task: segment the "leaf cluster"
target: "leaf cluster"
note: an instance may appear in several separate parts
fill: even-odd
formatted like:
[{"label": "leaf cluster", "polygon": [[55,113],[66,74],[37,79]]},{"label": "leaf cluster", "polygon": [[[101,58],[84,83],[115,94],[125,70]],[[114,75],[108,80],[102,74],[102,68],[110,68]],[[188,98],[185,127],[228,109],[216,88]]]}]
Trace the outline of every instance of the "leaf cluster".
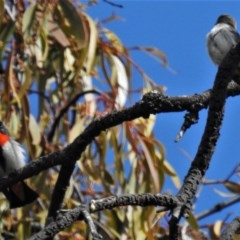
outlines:
[{"label": "leaf cluster", "polygon": [[[168,65],[165,55],[156,48],[139,46],[128,49],[114,32],[104,27],[103,23],[111,20],[117,20],[117,16],[112,16],[102,23],[97,23],[83,10],[93,3],[77,5],[74,1],[65,0],[53,1],[8,1],[0,0],[0,56],[1,60],[0,91],[1,96],[0,119],[7,124],[12,136],[24,145],[27,151],[28,160],[36,159],[49,154],[60,151],[73,142],[76,137],[95,119],[115,110],[120,110],[132,101],[132,96],[135,92],[140,94],[155,88],[162,92],[164,88],[156,85],[144,71],[130,56],[130,50],[139,50],[147,53],[157,58],[164,65]],[[56,201],[64,208],[72,208],[88,202],[93,198],[100,198],[114,194],[129,193],[160,192],[164,185],[167,175],[171,178],[176,187],[181,186],[176,173],[165,158],[165,151],[163,146],[154,136],[153,130],[156,117],[153,115],[149,118],[139,118],[132,121],[127,121],[108,129],[96,136],[81,155],[76,165],[67,164],[72,159],[70,154],[64,161],[64,172],[69,168],[69,176],[65,176],[66,182],[64,196],[56,197],[58,175],[62,170],[57,167],[43,171],[31,179],[31,185],[41,194],[38,202],[5,216],[1,226],[2,235],[24,240],[44,225],[47,217],[55,216],[58,209],[53,209]],[[102,214],[96,216],[97,222],[104,222],[100,227],[106,234],[115,238],[120,238],[124,234],[129,237],[140,239],[149,234],[155,212],[155,207],[142,208],[129,206],[111,211],[106,211]],[[69,229],[59,233],[59,238],[80,239],[87,233],[86,225],[80,222],[75,222]],[[131,81],[133,67],[137,70],[144,80],[142,89],[133,89],[134,85]],[[2,198],[3,209],[6,209],[7,202]]]}]

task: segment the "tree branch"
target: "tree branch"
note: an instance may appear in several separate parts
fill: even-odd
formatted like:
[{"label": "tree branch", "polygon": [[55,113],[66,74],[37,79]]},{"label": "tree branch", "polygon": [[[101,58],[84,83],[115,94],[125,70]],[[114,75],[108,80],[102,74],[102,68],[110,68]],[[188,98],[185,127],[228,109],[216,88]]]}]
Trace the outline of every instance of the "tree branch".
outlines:
[{"label": "tree branch", "polygon": [[[211,90],[210,90],[198,95],[170,97],[154,91],[144,95],[142,99],[134,105],[121,111],[116,111],[95,120],[74,140],[74,142],[61,151],[58,151],[34,161],[33,161],[23,168],[12,172],[8,176],[1,179],[0,182],[0,190],[1,190],[17,182],[38,174],[42,171],[54,166],[59,165],[68,164],[70,171],[67,171],[69,176],[75,163],[80,157],[81,154],[94,138],[99,135],[101,131],[104,131],[109,128],[120,124],[125,121],[129,121],[141,117],[147,118],[150,114],[154,114],[166,112],[171,112],[190,111],[194,110],[199,111],[208,106],[209,101],[211,94]],[[192,186],[193,182],[195,184],[194,189],[196,189],[200,178],[202,177],[201,173],[195,166],[196,162],[194,162],[193,167],[190,172],[190,178],[187,179],[185,186]],[[240,93],[240,90],[239,86],[231,82],[228,86],[228,92],[229,96],[234,96]],[[184,194],[182,200],[191,199],[191,192],[188,199]],[[54,207],[53,213],[58,210],[60,205]],[[64,184],[62,186],[66,185],[68,181],[68,177],[67,177]],[[63,191],[59,194],[63,197]],[[64,191],[64,187],[60,188]]]},{"label": "tree branch", "polygon": [[210,209],[201,213],[201,214],[196,215],[195,218],[198,220],[202,219],[209,216],[226,208],[234,204],[239,202],[240,201],[240,197],[238,196],[230,200],[223,202],[221,202],[217,204]]},{"label": "tree branch", "polygon": [[50,239],[57,233],[63,229],[68,227],[74,222],[78,220],[84,220],[90,229],[90,231],[94,239],[100,239],[100,237],[96,230],[94,222],[90,215],[90,213],[98,212],[107,209],[112,209],[116,207],[125,206],[162,206],[166,207],[166,210],[172,209],[176,206],[180,206],[181,204],[176,197],[166,194],[157,194],[145,193],[143,194],[126,194],[119,196],[112,196],[100,199],[95,200],[91,200],[89,205],[89,209],[82,205],[74,209],[69,210],[65,211],[61,211],[61,214],[57,214],[55,219],[39,232],[29,239],[30,240]]},{"label": "tree branch", "polygon": [[[216,144],[219,137],[219,133],[223,118],[224,108],[225,103],[227,96],[227,87],[233,75],[235,69],[240,61],[240,43],[235,47],[237,48],[231,50],[227,55],[218,70],[214,84],[209,104],[209,108],[207,120],[205,128],[198,150],[187,175],[185,178],[184,183],[176,197],[185,204],[177,219],[180,219],[181,215],[188,214],[192,206],[192,203],[196,193],[198,186],[206,172],[209,166],[212,155],[213,155]],[[174,232],[170,232],[170,239],[177,239],[173,237],[177,234]],[[173,216],[174,220],[177,216]],[[176,224],[176,221],[173,222]]]},{"label": "tree branch", "polygon": [[[174,112],[189,111],[194,108],[200,110],[208,106],[211,94],[211,90],[207,90],[201,94],[197,94],[188,96],[181,96],[173,97],[165,96],[157,92],[151,92],[144,95],[142,99],[133,106],[117,112],[113,112],[93,121],[84,131],[84,132],[77,137],[74,142],[69,145],[61,151],[57,151],[53,153],[32,161],[22,168],[12,172],[7,176],[0,179],[0,190],[1,190],[17,182],[31,177],[49,168],[57,165],[61,165],[68,161],[68,163],[72,162],[75,163],[79,158],[81,154],[89,143],[102,131],[104,131],[109,128],[120,124],[125,121],[129,121],[141,117],[147,117],[151,114],[154,114],[168,112]],[[235,96],[240,94],[240,86],[231,81],[228,86],[228,96]]]},{"label": "tree branch", "polygon": [[86,208],[86,206],[80,205],[80,206],[68,211],[65,213],[60,213],[57,218],[53,221],[46,227],[42,230],[30,238],[28,239],[31,240],[42,240],[54,237],[55,234],[71,225],[74,222],[78,220],[83,220],[87,223],[91,233],[92,233],[92,239],[97,240],[101,239],[101,237],[97,232],[95,226],[91,217],[89,214],[89,212]]},{"label": "tree branch", "polygon": [[229,225],[222,235],[221,234],[220,240],[232,240],[234,235],[237,233],[239,234],[240,228],[240,217],[238,217],[234,219]]},{"label": "tree branch", "polygon": [[112,2],[114,1],[106,0],[102,0],[105,2],[115,7],[122,8],[123,8],[123,5]]},{"label": "tree branch", "polygon": [[62,206],[62,205],[67,188],[69,185],[70,179],[75,166],[75,162],[72,162],[68,164],[63,164],[61,167],[57,181],[55,185],[51,200],[50,206],[49,207],[47,220],[46,222],[47,224],[57,216],[57,212]]},{"label": "tree branch", "polygon": [[168,210],[171,209],[176,206],[181,204],[176,197],[166,194],[158,194],[145,193],[141,194],[126,194],[119,196],[112,196],[100,199],[95,200],[91,200],[90,204],[90,208],[91,212],[95,212],[106,209],[110,209],[121,206],[129,206],[127,205],[136,206],[162,206],[168,209]]},{"label": "tree branch", "polygon": [[61,119],[66,112],[67,114],[67,112],[72,105],[76,103],[78,99],[86,94],[92,93],[101,95],[100,94],[98,91],[93,89],[94,90],[90,90],[82,92],[78,94],[61,109],[59,113],[55,118],[51,129],[49,132],[47,137],[48,141],[51,141],[53,137],[57,127],[58,126]]}]

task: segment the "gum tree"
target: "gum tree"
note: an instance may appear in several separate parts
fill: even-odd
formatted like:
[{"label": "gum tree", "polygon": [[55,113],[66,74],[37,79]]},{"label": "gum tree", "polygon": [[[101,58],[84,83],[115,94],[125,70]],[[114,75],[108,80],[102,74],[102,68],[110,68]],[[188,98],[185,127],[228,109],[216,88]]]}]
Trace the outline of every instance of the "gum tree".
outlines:
[{"label": "gum tree", "polygon": [[[192,209],[198,187],[206,173],[219,136],[224,110],[225,101],[230,96],[237,96],[240,91],[239,85],[231,81],[232,73],[240,59],[240,45],[230,51],[218,71],[213,88],[195,95],[170,97],[164,94],[164,87],[156,85],[131,56],[131,50],[139,50],[159,58],[164,66],[168,64],[165,55],[155,47],[135,46],[130,49],[123,45],[119,37],[113,32],[106,28],[108,21],[115,21],[119,17],[114,15],[97,23],[84,11],[96,1],[85,3],[65,0],[53,1],[1,1],[0,9],[1,104],[0,118],[10,127],[11,135],[26,147],[29,162],[27,166],[5,177],[0,180],[0,190],[22,179],[27,179],[40,196],[37,202],[20,209],[8,211],[8,203],[2,195],[1,208],[2,219],[1,230],[2,236],[8,239],[50,239],[57,234],[60,239],[83,239],[90,234],[95,239],[146,239],[184,239],[188,236],[195,240],[207,238],[198,226],[199,219],[238,201],[237,197],[210,210],[204,215],[196,217]],[[165,158],[164,147],[154,135],[153,128],[158,113],[186,112],[183,124],[179,134],[179,139],[190,126],[197,122],[199,111],[208,107],[208,114],[205,129],[194,159],[181,187],[177,173]],[[223,228],[222,239],[229,239],[239,231],[239,219],[237,218],[227,227]],[[170,177],[179,191],[176,196],[161,192],[166,176]],[[131,75],[134,68],[142,75],[144,83],[141,89],[136,89]],[[223,224],[219,222],[208,226],[211,238],[218,239]],[[233,192],[238,188],[238,184],[227,180],[223,183]],[[132,102],[132,93],[138,93],[139,101]],[[121,7],[110,1],[104,1],[116,7]],[[184,217],[184,223],[178,223]]]}]

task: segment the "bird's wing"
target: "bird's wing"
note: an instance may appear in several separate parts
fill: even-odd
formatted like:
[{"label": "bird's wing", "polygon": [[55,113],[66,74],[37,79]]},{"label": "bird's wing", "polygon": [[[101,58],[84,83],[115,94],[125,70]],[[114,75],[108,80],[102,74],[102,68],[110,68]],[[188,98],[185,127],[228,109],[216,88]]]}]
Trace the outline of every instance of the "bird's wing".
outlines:
[{"label": "bird's wing", "polygon": [[221,25],[219,26],[215,26],[208,35],[207,38],[207,45],[209,53],[210,56],[214,63],[218,64],[219,66],[223,59],[229,51],[230,50],[234,47],[235,47],[238,42],[240,42],[240,35],[236,32],[234,28],[225,25]]}]

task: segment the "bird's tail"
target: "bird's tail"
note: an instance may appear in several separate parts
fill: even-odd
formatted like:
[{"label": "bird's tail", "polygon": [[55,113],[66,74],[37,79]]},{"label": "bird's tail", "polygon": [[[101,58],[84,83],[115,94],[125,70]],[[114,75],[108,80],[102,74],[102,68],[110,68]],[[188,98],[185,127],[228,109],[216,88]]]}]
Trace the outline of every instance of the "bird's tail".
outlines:
[{"label": "bird's tail", "polygon": [[23,181],[22,181],[13,185],[9,188],[3,191],[4,194],[10,203],[10,208],[16,208],[21,207],[34,201],[38,198],[39,195],[33,190]]}]

